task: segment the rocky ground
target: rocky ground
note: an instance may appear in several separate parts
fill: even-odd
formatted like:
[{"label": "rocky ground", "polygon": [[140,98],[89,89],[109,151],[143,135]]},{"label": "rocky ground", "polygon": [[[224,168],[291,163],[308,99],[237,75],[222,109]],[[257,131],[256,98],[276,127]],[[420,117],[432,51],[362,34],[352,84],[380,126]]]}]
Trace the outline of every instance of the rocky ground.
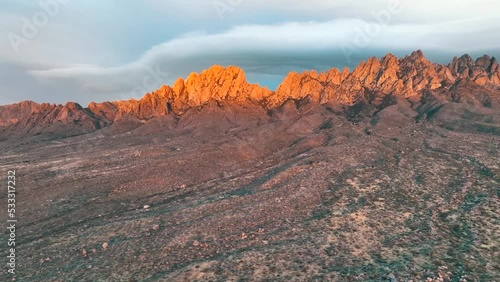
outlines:
[{"label": "rocky ground", "polygon": [[[16,168],[18,211],[17,281],[500,281],[500,215],[500,171],[499,156],[500,136],[494,122],[485,127],[483,120],[468,124],[472,119],[451,120],[445,108],[439,115],[423,117],[411,116],[403,102],[368,117],[354,119],[330,105],[295,101],[271,111],[261,108],[215,103],[191,110],[179,117],[173,115],[156,117],[149,120],[125,119],[108,127],[88,134],[62,138],[42,134],[28,138],[4,138],[1,143],[0,172]],[[5,236],[1,236],[0,246],[6,246]],[[12,277],[4,272],[2,280]]]}]

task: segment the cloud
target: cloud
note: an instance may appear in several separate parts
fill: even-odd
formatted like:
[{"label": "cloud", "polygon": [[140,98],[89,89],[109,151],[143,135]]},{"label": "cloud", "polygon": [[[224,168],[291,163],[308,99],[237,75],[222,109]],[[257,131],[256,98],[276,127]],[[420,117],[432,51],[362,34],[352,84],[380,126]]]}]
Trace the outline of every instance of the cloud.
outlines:
[{"label": "cloud", "polygon": [[[500,41],[482,32],[485,22],[491,30],[499,30],[500,25],[495,19],[458,21],[435,24],[418,25],[414,24],[380,25],[380,32],[372,36],[367,31],[373,23],[355,19],[346,19],[321,22],[312,21],[304,22],[291,22],[275,25],[247,25],[237,26],[223,32],[214,34],[194,33],[185,35],[153,47],[133,62],[115,67],[106,67],[87,65],[80,65],[30,71],[31,75],[41,80],[68,80],[84,90],[105,94],[110,92],[121,93],[122,98],[137,96],[139,88],[150,91],[160,87],[162,83],[171,84],[179,77],[185,77],[192,71],[199,71],[214,64],[239,65],[248,71],[250,77],[283,76],[292,69],[326,69],[334,66],[341,67],[358,63],[359,59],[379,53],[383,50],[403,53],[418,49],[455,55],[467,52],[486,50],[500,50]],[[152,80],[151,70],[170,74],[164,76],[164,81]],[[363,36],[368,39],[367,43],[361,46],[355,41]],[[471,48],[469,42],[480,42],[475,50]]]},{"label": "cloud", "polygon": [[82,101],[82,97],[89,97],[92,99],[111,98],[118,97],[112,94],[111,95],[100,93],[88,93],[84,91],[71,80],[58,79],[51,81],[41,81],[35,77],[26,73],[26,69],[37,69],[41,67],[40,65],[24,64],[16,62],[10,62],[0,61],[0,89],[0,105],[18,102],[22,100],[33,100],[37,102],[53,102],[64,103],[71,100]]},{"label": "cloud", "polygon": [[[14,66],[17,70],[11,73],[6,70],[0,78],[0,103],[30,99],[62,103],[71,100],[86,104],[92,100],[97,101],[136,98],[165,84],[172,84],[179,77],[187,77],[192,70],[198,72],[215,64],[240,66],[246,70],[248,79],[274,88],[289,71],[309,69],[327,70],[332,67],[355,67],[360,60],[390,52],[402,56],[416,49],[423,49],[429,58],[444,63],[450,61],[452,56],[468,53],[474,56],[485,54],[497,55],[500,48],[499,38],[492,36],[500,31],[500,23],[498,14],[499,2],[490,0],[458,1],[449,7],[449,2],[401,0],[401,10],[386,17],[390,4],[397,0],[352,1],[292,0],[257,1],[241,0],[216,0],[232,6],[220,20],[213,1],[175,1],[171,0],[119,1],[90,1],[71,1],[29,45],[23,46],[23,52],[14,56],[5,40],[0,42],[0,64]],[[0,31],[20,29],[20,15],[30,16],[37,11],[36,5],[30,4],[30,9],[6,9],[0,13]],[[30,84],[16,87],[14,81],[20,84]],[[17,97],[6,93],[16,93]]]},{"label": "cloud", "polygon": [[497,0],[461,0],[452,2],[446,1],[424,0],[363,0],[359,1],[345,0],[328,1],[322,0],[274,0],[270,1],[242,0],[194,0],[188,1],[166,0],[146,0],[146,3],[156,10],[166,14],[170,14],[192,19],[213,21],[219,19],[216,6],[229,8],[224,13],[223,21],[233,24],[242,19],[252,23],[252,19],[264,20],[259,15],[266,14],[273,15],[270,20],[274,18],[278,21],[285,19],[312,19],[319,20],[344,19],[358,19],[366,21],[372,21],[372,13],[385,9],[392,3],[399,2],[404,7],[403,12],[394,18],[395,23],[440,23],[458,19],[477,19],[493,17],[497,17],[500,4]]}]

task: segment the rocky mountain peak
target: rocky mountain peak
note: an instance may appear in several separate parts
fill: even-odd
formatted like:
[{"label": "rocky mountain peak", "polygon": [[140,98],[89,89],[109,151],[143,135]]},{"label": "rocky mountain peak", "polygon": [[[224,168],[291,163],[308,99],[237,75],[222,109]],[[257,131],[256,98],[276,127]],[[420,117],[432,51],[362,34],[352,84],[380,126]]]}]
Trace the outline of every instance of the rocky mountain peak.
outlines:
[{"label": "rocky mountain peak", "polygon": [[478,58],[475,62],[475,64],[486,69],[491,65],[491,58],[490,56],[485,54],[481,57]]},{"label": "rocky mountain peak", "polygon": [[427,61],[427,60],[422,50],[418,50],[411,53],[413,54],[410,55],[410,59],[417,61]]},{"label": "rocky mountain peak", "polygon": [[468,64],[472,64],[474,63],[474,59],[468,54],[465,54],[461,56],[460,59],[462,61],[467,63]]},{"label": "rocky mountain peak", "polygon": [[230,66],[226,68],[217,65],[203,71],[201,74],[193,73],[184,81],[181,79],[176,82],[173,89],[175,96],[168,97],[176,108],[181,109],[183,108],[202,105],[212,99],[220,101],[225,100],[234,100],[242,103],[252,101],[259,101],[273,93],[266,88],[263,88],[256,84],[251,84],[247,82],[245,73],[240,67]]},{"label": "rocky mountain peak", "polygon": [[489,55],[485,55],[479,58],[475,61],[470,55],[466,54],[458,58],[455,57],[452,62],[448,67],[452,72],[456,76],[461,79],[469,79],[473,81],[478,84],[483,85],[492,84],[496,85],[500,84],[500,73],[498,63],[495,57],[491,58]]},{"label": "rocky mountain peak", "polygon": [[391,53],[388,53],[387,55],[382,58],[381,63],[386,69],[389,68],[393,67],[399,64],[399,61],[397,57]]},{"label": "rocky mountain peak", "polygon": [[63,107],[65,108],[72,111],[75,111],[83,109],[83,108],[80,104],[73,102],[67,102],[65,106]]}]

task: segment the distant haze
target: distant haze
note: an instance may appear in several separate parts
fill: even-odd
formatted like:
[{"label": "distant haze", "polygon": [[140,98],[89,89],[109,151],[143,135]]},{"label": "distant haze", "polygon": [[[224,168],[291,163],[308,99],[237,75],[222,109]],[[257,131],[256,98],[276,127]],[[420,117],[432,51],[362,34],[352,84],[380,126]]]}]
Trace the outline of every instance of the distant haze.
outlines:
[{"label": "distant haze", "polygon": [[382,56],[389,52],[401,57],[421,48],[427,57],[435,62],[448,64],[453,57],[468,53],[475,58],[486,53],[498,57],[500,53],[500,2],[495,0],[453,1],[407,0],[338,1],[298,0],[257,1],[243,0],[188,1],[156,0],[105,1],[49,0],[36,1],[24,0],[12,1],[0,0],[2,7],[0,14],[0,105],[27,100],[40,102],[63,103],[73,101],[86,105],[91,101],[115,100],[136,98],[165,84],[173,84],[178,77],[187,77],[190,72],[199,72],[215,64],[240,66],[246,71],[249,81],[275,88],[289,71],[302,71],[308,69],[326,70],[332,68],[354,67],[370,56]]}]

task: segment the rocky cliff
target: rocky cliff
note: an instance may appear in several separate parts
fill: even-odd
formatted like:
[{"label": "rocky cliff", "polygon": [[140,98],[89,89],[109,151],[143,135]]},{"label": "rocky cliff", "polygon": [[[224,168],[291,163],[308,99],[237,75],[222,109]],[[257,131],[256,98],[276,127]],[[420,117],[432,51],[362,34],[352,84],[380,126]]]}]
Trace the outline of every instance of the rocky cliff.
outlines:
[{"label": "rocky cliff", "polygon": [[238,67],[230,66],[226,68],[217,65],[199,74],[193,73],[185,80],[181,78],[172,86],[164,86],[159,90],[147,94],[140,100],[92,103],[86,108],[71,102],[65,105],[39,104],[29,101],[0,107],[0,127],[13,128],[25,132],[38,133],[46,128],[58,129],[70,127],[74,130],[84,132],[96,130],[122,120],[130,118],[145,120],[158,116],[173,114],[182,115],[186,110],[204,105],[211,101],[233,102],[242,105],[257,105],[269,110],[279,107],[291,99],[299,100],[306,98],[317,103],[335,103],[349,107],[362,103],[382,107],[387,97],[397,97],[413,101],[422,101],[430,93],[441,93],[442,99],[457,103],[457,95],[465,101],[464,92],[481,93],[481,97],[473,100],[486,107],[497,106],[500,95],[500,68],[496,58],[485,55],[475,61],[468,55],[453,59],[452,63],[447,66],[433,63],[426,59],[420,50],[400,59],[391,54],[379,59],[374,57],[362,62],[354,71],[333,69],[327,72],[307,71],[303,73],[291,72],[276,91],[247,82],[244,71]]},{"label": "rocky cliff", "polygon": [[278,105],[284,100],[290,98],[302,98],[310,94],[316,102],[338,101],[349,104],[354,104],[362,100],[377,104],[385,96],[390,94],[407,98],[420,96],[424,90],[430,90],[445,89],[461,80],[470,80],[479,85],[496,87],[500,85],[498,78],[500,74],[497,60],[486,55],[475,62],[467,54],[458,59],[454,59],[452,64],[445,66],[433,63],[426,59],[423,53],[419,50],[404,58],[399,59],[390,53],[380,60],[374,57],[370,58],[367,62],[362,62],[351,74],[347,69],[342,72],[336,69],[332,69],[328,73],[306,72],[302,74],[290,73],[284,82],[277,90],[276,94],[271,97],[274,105]]}]

